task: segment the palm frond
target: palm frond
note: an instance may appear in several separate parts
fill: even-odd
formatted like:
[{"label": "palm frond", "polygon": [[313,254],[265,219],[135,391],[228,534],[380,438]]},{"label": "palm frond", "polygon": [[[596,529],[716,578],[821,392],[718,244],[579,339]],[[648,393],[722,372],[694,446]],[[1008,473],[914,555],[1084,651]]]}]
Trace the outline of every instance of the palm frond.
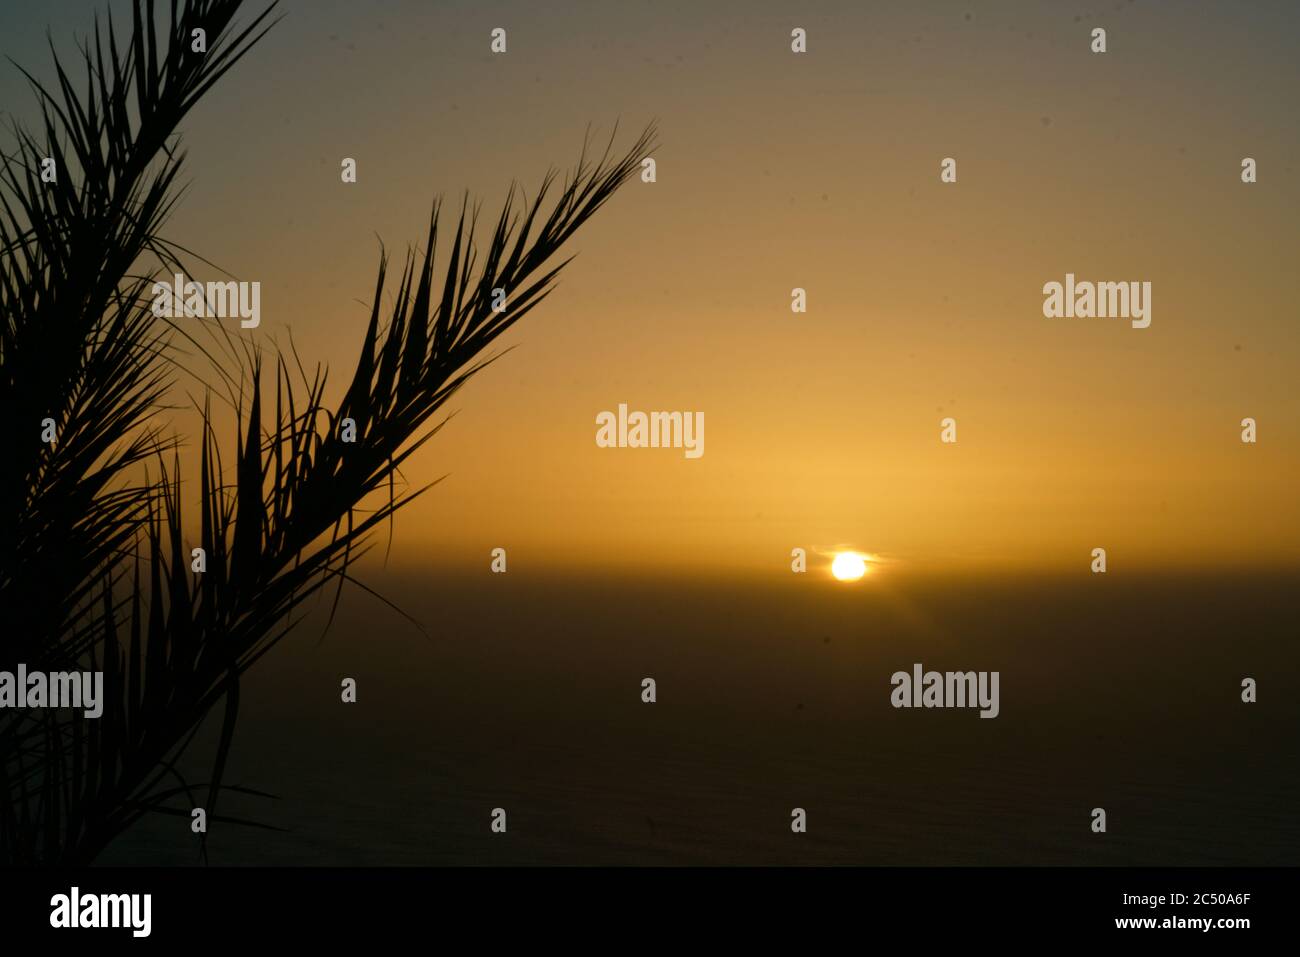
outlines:
[{"label": "palm frond", "polygon": [[[87,647],[68,638],[70,618],[87,604],[99,568],[123,556],[144,516],[151,489],[127,480],[141,460],[157,452],[158,435],[147,428],[166,386],[166,332],[158,330],[144,297],[147,279],[123,284],[130,268],[148,251],[158,249],[157,236],[171,209],[183,157],[167,147],[179,124],[200,97],[264,35],[274,2],[244,27],[233,24],[243,0],[189,0],[171,3],[169,28],[159,37],[154,0],[135,0],[131,41],[120,48],[112,20],[81,48],[83,91],[55,54],[56,85],[50,90],[27,73],[40,105],[41,129],[36,134],[14,124],[15,151],[0,158],[0,415],[13,429],[6,456],[0,459],[0,557],[0,610],[5,614],[10,638],[0,645],[0,664],[20,661],[52,667],[75,660]],[[190,53],[190,36],[202,28],[210,40],[207,54]],[[42,442],[41,422],[55,422],[56,442]],[[54,182],[41,180],[42,162],[53,160]]]},{"label": "palm frond", "polygon": [[[443,425],[449,400],[495,357],[490,351],[500,336],[547,298],[566,262],[562,247],[635,173],[655,136],[648,128],[621,157],[582,155],[568,178],[548,173],[531,202],[512,188],[480,251],[478,207],[462,200],[450,240],[439,236],[445,207],[435,202],[423,252],[407,254],[388,310],[389,260],[381,251],[373,302],[354,371],[338,403],[326,401],[326,370],[307,375],[297,353],[266,355],[244,343],[226,353],[238,372],[219,368],[238,419],[234,436],[220,438],[206,397],[199,449],[197,547],[190,535],[175,444],[155,421],[170,383],[172,333],[149,312],[143,293],[150,278],[128,272],[147,254],[167,264],[175,246],[161,239],[182,158],[168,143],[188,109],[266,32],[270,7],[241,29],[232,25],[240,0],[172,2],[170,25],[160,43],[152,0],[136,0],[130,43],[120,49],[111,23],[83,48],[87,90],[79,94],[56,56],[57,90],[36,87],[44,120],[41,139],[15,128],[18,150],[0,161],[0,413],[20,427],[0,474],[7,509],[0,518],[0,613],[7,625],[0,660],[48,669],[78,664],[104,673],[104,711],[98,720],[48,711],[9,713],[0,723],[0,857],[10,863],[87,863],[146,813],[179,813],[174,802],[203,803],[210,822],[243,822],[216,810],[222,793],[249,790],[224,783],[237,725],[242,676],[303,619],[305,602],[333,584],[337,596],[374,533],[430,487],[399,488],[400,469]],[[213,711],[222,715],[207,781],[188,783],[180,762]],[[185,55],[190,29],[205,28],[210,52],[199,59]],[[54,157],[62,178],[45,185],[36,173],[42,157]],[[58,426],[55,445],[41,444],[37,423],[49,416]],[[190,571],[192,547],[205,550],[206,571]],[[354,441],[344,441],[343,422],[355,426]],[[505,294],[505,309],[493,308],[496,289]]]}]

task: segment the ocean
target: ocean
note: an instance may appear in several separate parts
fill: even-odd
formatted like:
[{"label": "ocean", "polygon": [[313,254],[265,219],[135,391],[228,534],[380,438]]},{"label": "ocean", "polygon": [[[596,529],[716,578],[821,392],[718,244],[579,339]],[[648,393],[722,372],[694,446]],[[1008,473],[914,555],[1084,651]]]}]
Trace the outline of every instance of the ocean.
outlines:
[{"label": "ocean", "polygon": [[[427,628],[424,635],[383,604],[352,589],[327,634],[321,607],[247,676],[227,782],[273,792],[275,800],[229,793],[216,811],[281,830],[212,821],[207,852],[212,865],[1259,865],[1300,863],[1299,668],[1295,607],[1300,575],[1189,574],[1139,580],[1114,574],[1009,578],[871,576],[854,586],[786,573],[768,580],[577,573],[534,577],[514,569],[504,576],[380,570],[363,578]],[[941,671],[998,671],[1000,714],[982,720],[977,709],[892,707],[890,676],[918,665]],[[200,860],[188,817],[155,816],[140,824],[100,857],[104,864],[186,864]],[[193,781],[205,780],[208,733],[184,762]],[[341,702],[342,679],[357,681],[357,703]],[[1256,680],[1258,701],[1242,702],[1242,680]],[[655,703],[641,700],[645,678],[655,679]],[[796,808],[805,812],[806,833],[791,831]],[[505,833],[490,828],[497,808],[505,811]],[[1095,808],[1105,811],[1105,833],[1094,832]]]}]

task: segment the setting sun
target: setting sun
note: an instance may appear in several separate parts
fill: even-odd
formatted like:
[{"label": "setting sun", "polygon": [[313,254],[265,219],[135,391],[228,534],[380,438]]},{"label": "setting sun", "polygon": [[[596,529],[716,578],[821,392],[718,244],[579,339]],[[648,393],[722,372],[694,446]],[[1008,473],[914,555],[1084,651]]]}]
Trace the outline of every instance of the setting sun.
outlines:
[{"label": "setting sun", "polygon": [[831,571],[834,578],[841,581],[854,581],[862,578],[866,571],[866,560],[862,555],[852,552],[844,552],[836,555],[831,566]]}]

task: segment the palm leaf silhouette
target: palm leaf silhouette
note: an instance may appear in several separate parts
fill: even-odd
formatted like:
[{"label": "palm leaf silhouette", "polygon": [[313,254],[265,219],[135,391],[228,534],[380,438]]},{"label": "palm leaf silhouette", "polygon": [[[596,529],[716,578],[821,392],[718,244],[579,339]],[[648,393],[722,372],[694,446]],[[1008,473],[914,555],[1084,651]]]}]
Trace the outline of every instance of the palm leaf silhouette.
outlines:
[{"label": "palm leaf silhouette", "polygon": [[[145,296],[153,274],[132,275],[142,258],[179,270],[178,249],[160,239],[183,157],[168,144],[185,112],[269,30],[273,4],[241,28],[233,25],[242,0],[187,0],[170,6],[170,26],[160,44],[153,0],[135,0],[131,40],[120,49],[111,23],[83,48],[86,92],[78,92],[56,57],[57,92],[31,81],[42,104],[43,139],[15,127],[16,151],[0,160],[0,408],[13,429],[14,456],[0,461],[5,507],[0,519],[0,668],[103,670],[105,710],[98,720],[54,710],[0,712],[0,861],[86,864],[142,816],[205,807],[209,821],[230,821],[216,812],[222,784],[238,718],[240,677],[301,620],[302,603],[331,584],[340,588],[375,530],[426,489],[398,492],[397,471],[440,427],[439,413],[465,382],[494,358],[487,352],[499,336],[546,298],[566,260],[555,261],[564,244],[633,174],[655,138],[650,127],[620,156],[582,157],[568,178],[549,173],[531,202],[512,188],[482,251],[477,247],[478,207],[462,202],[451,239],[442,239],[443,204],[435,201],[423,253],[408,252],[387,312],[388,257],[381,253],[371,314],[351,380],[337,406],[327,403],[325,370],[307,376],[299,359],[247,346],[226,350],[239,363],[235,372],[218,367],[239,422],[232,444],[220,440],[206,399],[199,446],[198,543],[187,539],[181,464],[158,418],[170,379],[174,335],[193,336],[154,319]],[[222,722],[207,781],[185,781],[177,765],[208,715],[219,708]],[[202,26],[210,40],[207,56],[186,56],[191,31]],[[43,184],[37,172],[42,158],[54,157],[60,180]],[[38,425],[47,416],[57,423],[57,442],[41,443]],[[206,572],[189,570],[192,547],[206,550]],[[355,442],[341,438],[343,420],[355,423]],[[495,289],[506,291],[506,309],[492,308]]]}]

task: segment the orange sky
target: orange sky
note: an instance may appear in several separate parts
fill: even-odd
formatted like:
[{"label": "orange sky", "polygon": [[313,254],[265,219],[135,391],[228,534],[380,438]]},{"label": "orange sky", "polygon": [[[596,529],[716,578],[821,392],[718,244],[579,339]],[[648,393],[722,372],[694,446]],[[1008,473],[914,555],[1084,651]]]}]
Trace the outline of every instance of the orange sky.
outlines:
[{"label": "orange sky", "polygon": [[[508,337],[518,348],[458,396],[459,415],[407,470],[414,481],[451,474],[399,521],[391,560],[402,565],[483,560],[495,545],[509,548],[513,568],[595,565],[753,569],[784,566],[791,548],[859,547],[904,570],[987,563],[1017,567],[1086,567],[1091,548],[1107,546],[1113,569],[1290,563],[1300,560],[1297,234],[1297,65],[1282,37],[1294,35],[1294,11],[1215,8],[1174,21],[1138,4],[1092,16],[1066,5],[831,5],[805,16],[774,3],[606,9],[581,3],[577,20],[511,4],[398,5],[391,22],[347,4],[320,3],[309,16],[297,6],[185,125],[191,187],[170,228],[172,237],[263,288],[260,342],[292,332],[303,355],[332,363],[338,385],[363,334],[380,236],[396,251],[422,235],[432,196],[471,189],[491,210],[514,178],[531,190],[549,165],[573,162],[587,125],[660,123],[657,184],[631,183],[579,236],[559,291]],[[635,409],[704,411],[706,454],[691,461],[675,450],[597,449],[595,415],[625,402]],[[1042,317],[1042,285],[1070,273],[1083,279],[1152,282],[1153,324]],[[491,57],[486,32],[499,24],[510,29],[510,53]],[[1110,53],[1087,52],[1091,25],[1110,29]],[[345,187],[337,173],[342,156],[358,158],[360,182]],[[790,27],[809,29],[809,54],[789,53]],[[1241,157],[1259,160],[1259,183],[1239,182]],[[808,289],[809,313],[790,314],[790,289]],[[1259,444],[1239,441],[1242,417],[1259,420]],[[938,442],[942,417],[957,418],[957,445]],[[939,161],[957,158],[958,183],[940,184]]]}]

